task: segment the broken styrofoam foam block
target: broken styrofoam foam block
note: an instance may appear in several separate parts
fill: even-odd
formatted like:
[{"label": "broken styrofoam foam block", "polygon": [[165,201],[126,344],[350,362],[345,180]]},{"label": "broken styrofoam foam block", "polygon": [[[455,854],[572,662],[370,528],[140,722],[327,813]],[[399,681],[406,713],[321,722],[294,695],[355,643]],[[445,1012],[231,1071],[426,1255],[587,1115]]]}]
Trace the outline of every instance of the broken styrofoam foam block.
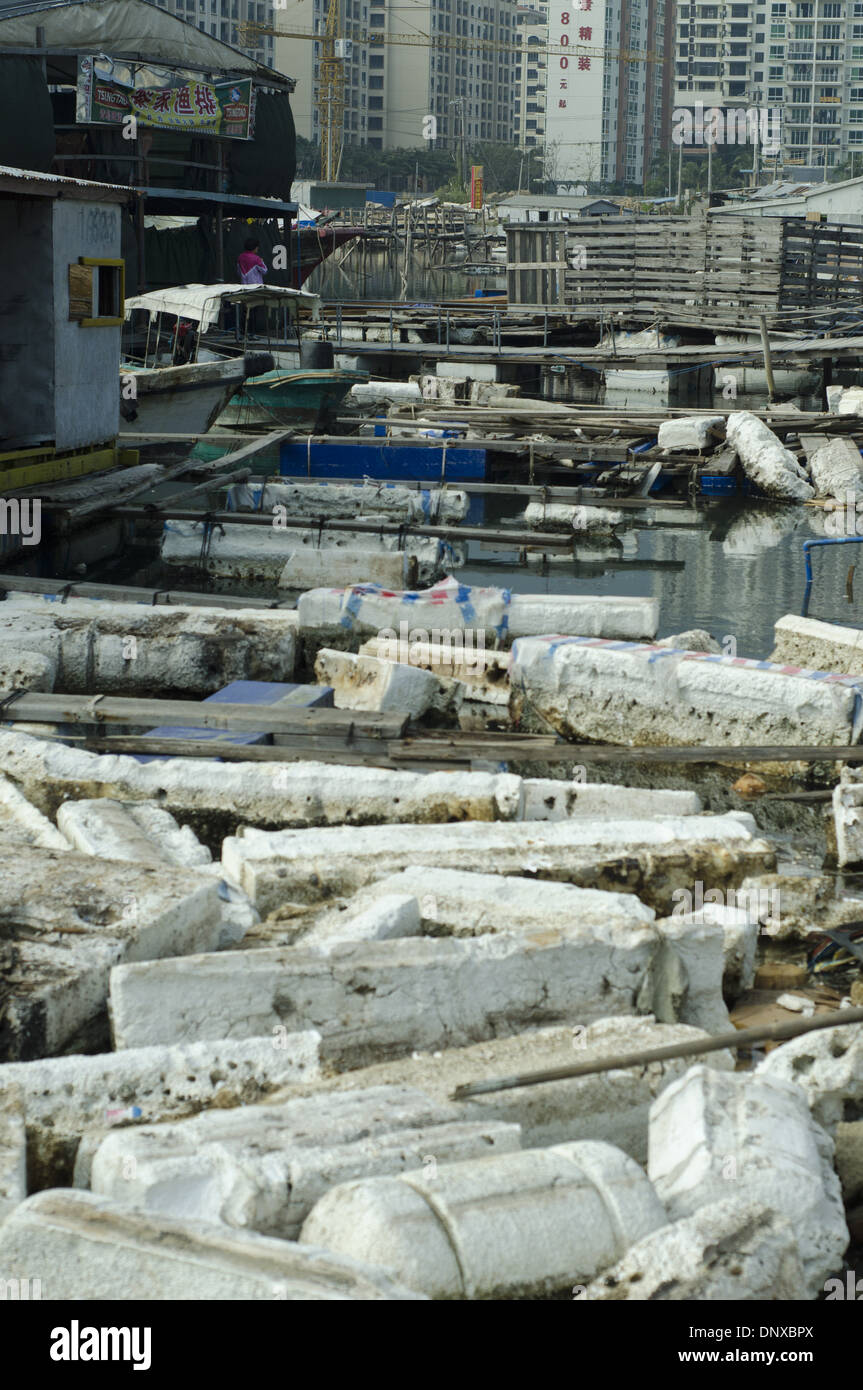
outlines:
[{"label": "broken styrofoam foam block", "polygon": [[7,969],[0,1061],[28,1060],[93,1040],[87,1030],[103,1028],[110,968],[120,961],[141,960],[216,949],[220,937],[217,884],[188,871],[95,860],[68,849],[59,853],[18,844],[0,862],[0,893],[7,918]]},{"label": "broken styrofoam foam block", "polygon": [[425,773],[301,761],[282,765],[238,762],[219,763],[209,759],[178,758],[141,763],[131,756],[94,754],[25,735],[0,731],[0,770],[15,780],[32,802],[49,815],[69,799],[110,796],[119,801],[155,801],[198,828],[215,822],[222,835],[240,822],[303,827],[357,823],[367,825],[396,821],[446,821],[466,818],[516,820],[521,810],[521,778],[510,774],[470,773]]},{"label": "broken styrofoam foam block", "polygon": [[357,576],[364,576],[362,582],[381,584],[385,587],[399,589],[417,578],[416,564],[404,550],[373,550],[359,546],[349,549],[324,548],[316,549],[295,549],[289,554],[278,576],[278,587],[298,592],[313,589],[327,583],[348,585],[357,582]]},{"label": "broken styrofoam foam block", "polygon": [[319,1076],[319,1035],[313,1030],[291,1033],[281,1026],[267,1037],[197,1043],[179,1047],[152,1047],[91,1055],[74,1055],[0,1065],[0,1092],[18,1088],[27,1124],[30,1172],[39,1188],[70,1183],[80,1135],[90,1127],[145,1123],[206,1109],[254,1103],[289,1084],[316,1080]]},{"label": "broken styrofoam foam block", "polygon": [[[507,705],[509,697],[509,651],[494,651],[485,647],[484,634],[474,634],[472,629],[450,632],[433,629],[422,634],[424,640],[417,640],[417,630],[402,622],[399,636],[372,638],[360,645],[358,654],[407,664],[432,671],[441,681],[455,680],[463,687],[464,698]],[[482,641],[474,642],[474,635],[482,636]]]},{"label": "broken styrofoam foam block", "polygon": [[807,997],[785,992],[777,997],[776,1004],[788,1011],[810,1017],[815,1014],[815,1001]]},{"label": "broken styrofoam foam block", "polygon": [[318,902],[330,897],[347,896],[376,879],[418,864],[555,880],[587,887],[635,892],[658,910],[672,911],[672,892],[702,881],[709,888],[734,886],[743,876],[774,867],[775,855],[766,842],[755,837],[753,817],[739,812],[719,816],[655,817],[649,820],[573,820],[553,822],[485,823],[475,820],[450,825],[394,825],[384,838],[372,827],[343,826],[308,832],[292,831],[266,832],[245,827],[223,842],[223,864],[229,876],[245,890],[260,912],[267,914],[284,902]]},{"label": "broken styrofoam foam block", "polygon": [[731,1023],[722,993],[724,954],[724,934],[720,925],[697,914],[688,916],[670,916],[655,923],[663,944],[653,964],[652,1009],[658,1019],[667,1022],[680,1021],[712,1033],[728,1032]]},{"label": "broken styrofoam foam block", "polygon": [[14,783],[0,774],[0,843],[19,842],[47,849],[64,850],[70,846],[64,836],[22,793]]},{"label": "broken styrofoam foam block", "polygon": [[722,654],[722,649],[719,643],[704,629],[692,629],[661,639],[654,644],[658,647],[715,654]]},{"label": "broken styrofoam foam block", "polygon": [[251,1300],[406,1300],[418,1296],[395,1285],[387,1273],[320,1250],[210,1223],[155,1215],[82,1191],[55,1189],[36,1194],[20,1205],[0,1227],[0,1265],[6,1279],[39,1279],[42,1300],[142,1300],[224,1301]]},{"label": "broken styrofoam foam block", "polygon": [[659,448],[667,452],[682,450],[703,450],[725,437],[725,418],[720,415],[697,415],[670,419],[662,422],[659,427],[657,442]]},{"label": "broken styrofoam foam block", "polygon": [[211,863],[211,852],[202,845],[189,827],[180,827],[174,817],[154,801],[123,802],[107,797],[97,799],[69,801],[60,806],[57,816],[58,827],[74,849],[106,859],[119,859],[152,864],[170,864],[180,867],[192,868]]},{"label": "broken styrofoam foam block", "polygon": [[527,526],[542,530],[563,530],[583,533],[612,531],[624,521],[623,511],[608,508],[549,502],[530,502],[525,509],[522,519]]},{"label": "broken styrofoam foam block", "polygon": [[671,1083],[652,1106],[650,1116],[648,1173],[672,1220],[687,1217],[705,1205],[733,1196],[742,1201],[759,1203],[787,1217],[793,1226],[809,1298],[816,1297],[841,1262],[848,1239],[839,1183],[832,1166],[833,1144],[827,1132],[812,1120],[801,1087],[765,1074],[722,1073],[696,1064],[682,1079]]},{"label": "broken styrofoam foam block", "polygon": [[584,1141],[439,1167],[435,1173],[361,1179],[334,1187],[319,1201],[304,1225],[301,1240],[380,1264],[402,1282],[435,1298],[540,1298],[589,1279],[623,1254],[627,1246],[665,1223],[665,1212],[641,1169],[628,1156],[606,1144]]},{"label": "broken styrofoam foam block", "polygon": [[774,624],[774,649],[770,658],[771,662],[802,667],[810,670],[836,672],[847,674],[863,674],[863,629],[825,622],[793,614],[786,614]]},{"label": "broken styrofoam foam block", "polygon": [[315,676],[318,681],[333,687],[335,707],[368,711],[398,711],[414,719],[422,716],[441,693],[440,683],[434,674],[413,665],[389,662],[372,656],[359,656],[352,653],[323,648],[318,651],[315,661]]},{"label": "broken styrofoam foam block", "polygon": [[179,691],[212,693],[234,680],[289,681],[294,670],[296,615],[286,610],[204,608],[175,605],[161,607],[71,597],[61,605],[51,596],[9,592],[0,608],[0,659],[11,650],[35,648],[57,661],[55,686],[69,693],[127,693],[131,690],[145,691],[148,696],[172,695]]},{"label": "broken styrofoam foam block", "polygon": [[168,1215],[213,1221],[286,1239],[297,1239],[303,1222],[319,1198],[338,1183],[367,1176],[402,1173],[422,1168],[428,1155],[435,1165],[520,1150],[519,1126],[495,1121],[466,1122],[412,1088],[389,1087],[370,1092],[352,1091],[314,1095],[275,1106],[253,1106],[225,1112],[209,1111],[191,1119],[108,1134],[96,1151],[89,1171],[93,1192]]},{"label": "broken styrofoam foam block", "polygon": [[362,550],[368,553],[399,553],[399,567],[404,569],[406,556],[414,563],[419,580],[433,583],[436,579],[464,561],[459,551],[445,540],[433,537],[375,532],[359,533],[353,530],[339,530],[337,521],[323,529],[319,526],[304,529],[279,525],[277,515],[270,526],[225,523],[205,534],[205,522],[169,521],[165,523],[161,548],[161,560],[169,566],[202,568],[208,573],[246,582],[271,581],[282,573],[289,561],[306,553]]},{"label": "broken styrofoam foam block", "polygon": [[259,922],[259,915],[242,890],[225,879],[220,865],[212,863],[211,854],[188,826],[180,827],[174,817],[156,802],[140,801],[123,802],[106,797],[96,799],[64,802],[58,809],[57,821],[66,843],[81,852],[103,859],[127,860],[142,864],[162,864],[205,871],[217,880],[222,928],[218,946],[223,948],[241,940],[249,928]]},{"label": "broken styrofoam foam block", "polygon": [[418,381],[410,380],[406,382],[374,381],[356,383],[351,387],[346,403],[361,406],[375,405],[381,403],[420,404],[424,398]]},{"label": "broken styrofoam foam block", "polygon": [[0,696],[8,695],[12,691],[25,689],[36,692],[53,692],[59,657],[59,638],[53,651],[21,651],[14,642],[0,646]]},{"label": "broken styrofoam foam block", "polygon": [[512,718],[522,723],[540,720],[568,738],[632,744],[848,744],[856,742],[863,727],[863,679],[840,675],[829,676],[753,660],[662,649],[653,646],[546,637],[519,640],[513,645],[510,673]]},{"label": "broken styrofoam foam block", "polygon": [[[577,1063],[605,1060],[619,1054],[698,1041],[708,1035],[684,1024],[659,1024],[650,1015],[604,1018],[588,1024],[524,1030],[509,1037],[490,1039],[463,1047],[413,1053],[406,1057],[339,1074],[309,1085],[291,1084],[279,1091],[278,1101],[308,1093],[379,1086],[414,1085],[439,1103],[448,1103],[456,1088],[494,1076],[511,1076],[539,1070],[555,1070]],[[687,1071],[691,1059],[682,1056],[631,1068],[622,1068],[471,1096],[455,1103],[462,1120],[498,1120],[521,1126],[523,1148],[533,1148],[567,1142],[576,1131],[580,1138],[605,1141],[623,1150],[639,1163],[646,1165],[648,1109],[653,1100],[671,1080]],[[706,1054],[706,1065],[733,1071],[733,1054],[725,1050]]]},{"label": "broken styrofoam foam block", "polygon": [[[701,922],[718,926],[722,932],[724,962],[722,986],[725,996],[732,1000],[753,986],[756,966],[756,952],[760,927],[759,917],[751,906],[736,906],[707,902],[693,912],[680,911],[676,908],[671,920],[685,928]],[[734,894],[735,899],[744,897],[739,891]],[[664,921],[659,924],[664,930],[666,925]]]},{"label": "broken styrofoam foam block", "polygon": [[652,966],[659,939],[651,923],[610,916],[605,923],[561,929],[547,923],[542,928],[463,939],[402,938],[337,946],[326,954],[305,947],[268,948],[173,960],[158,971],[148,964],[121,967],[112,974],[111,1013],[116,1048],[227,1037],[265,1035],[289,1017],[291,1029],[314,1028],[322,1034],[321,1054],[343,1067],[364,1065],[418,1049],[462,1046],[474,1040],[518,1032],[522,1027],[588,1021],[603,1015],[652,1011]]},{"label": "broken styrofoam foam block", "polygon": [[768,426],[750,411],[732,412],[727,418],[727,441],[735,448],[745,472],[765,495],[787,501],[805,501],[815,496],[815,490],[810,484],[806,471]]},{"label": "broken styrofoam foam block", "polygon": [[604,596],[516,594],[504,589],[469,587],[450,576],[432,589],[391,593],[375,585],[357,585],[344,589],[314,589],[300,595],[297,606],[301,633],[338,636],[345,642],[372,635],[394,637],[404,621],[413,631],[470,629],[505,643],[516,637],[551,632],[630,640],[654,636],[658,623],[658,602],[655,598]]},{"label": "broken styrofoam foam block", "polygon": [[791,1040],[770,1051],[757,1068],[757,1076],[794,1083],[802,1089],[815,1120],[831,1133],[842,1120],[856,1118],[863,1098],[863,1024],[849,1024],[821,1032],[813,1032]]},{"label": "broken styrofoam foam block", "polygon": [[27,1141],[24,1104],[20,1089],[11,1082],[0,1087],[0,1224],[5,1213],[27,1197]]},{"label": "broken styrofoam foam block", "polygon": [[832,413],[843,415],[863,415],[863,387],[857,386],[844,387],[840,386],[832,386],[827,388],[829,407]]},{"label": "broken styrofoam foam block", "polygon": [[339,940],[342,923],[356,913],[364,917],[385,902],[408,896],[418,903],[419,929],[426,935],[466,938],[495,933],[516,933],[526,930],[540,930],[552,923],[556,930],[577,930],[606,924],[611,919],[618,923],[650,924],[656,913],[633,895],[585,889],[569,884],[439,868],[430,876],[427,869],[410,867],[371,883],[347,902],[320,914],[311,930],[302,936],[301,945],[324,944]]},{"label": "broken styrofoam foam block", "polygon": [[[291,518],[307,516],[311,519],[377,517],[421,524],[465,520],[471,502],[466,491],[454,488],[419,488],[372,480],[361,483],[339,483],[326,481],[303,483],[251,480],[227,488],[227,507],[232,510],[250,510],[271,513],[277,508],[285,508]],[[360,384],[354,389],[361,390],[382,386],[386,389],[403,388],[403,383]]]},{"label": "broken styrofoam foam block", "polygon": [[816,922],[820,930],[837,927],[841,928],[844,923],[863,918],[863,899],[836,897],[837,881],[835,877],[824,875],[796,875],[773,873],[746,878],[734,895],[735,905],[757,919],[762,933],[774,939],[806,939]]},{"label": "broken styrofoam foam block", "polygon": [[393,893],[378,897],[364,910],[356,912],[348,911],[325,932],[313,930],[302,937],[303,947],[319,946],[327,950],[352,942],[394,939],[421,935],[422,921],[417,897],[407,894]]},{"label": "broken styrofoam foam block", "polygon": [[832,498],[844,504],[849,493],[859,497],[863,494],[863,457],[858,446],[852,438],[838,437],[827,441],[808,455],[808,462],[817,497],[822,498]]},{"label": "broken styrofoam foam block", "polygon": [[704,807],[696,793],[688,791],[631,787],[606,783],[591,783],[558,779],[525,779],[523,783],[524,802],[523,819],[533,821],[577,818],[606,819],[618,817],[637,818],[657,815],[680,816],[700,814]]},{"label": "broken styrofoam foam block", "polygon": [[863,862],[863,780],[860,769],[846,765],[841,769],[839,782],[833,787],[832,800],[837,852],[837,862],[840,869]]},{"label": "broken styrofoam foam block", "polygon": [[584,1294],[588,1301],[768,1301],[803,1300],[808,1297],[791,1220],[768,1207],[729,1197],[699,1208],[690,1215],[647,1234],[589,1285]]}]

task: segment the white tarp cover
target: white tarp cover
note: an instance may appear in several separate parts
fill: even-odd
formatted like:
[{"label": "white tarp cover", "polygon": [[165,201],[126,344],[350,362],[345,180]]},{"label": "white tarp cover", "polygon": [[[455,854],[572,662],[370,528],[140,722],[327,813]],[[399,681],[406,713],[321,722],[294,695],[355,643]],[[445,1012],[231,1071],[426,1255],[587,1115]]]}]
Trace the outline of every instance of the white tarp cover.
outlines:
[{"label": "white tarp cover", "polygon": [[248,286],[241,284],[192,284],[151,292],[125,299],[125,315],[128,320],[133,310],[149,311],[151,319],[160,313],[175,316],[200,323],[202,332],[206,332],[217,322],[222,301],[243,302],[249,307],[285,300],[297,300],[297,308],[311,310],[311,318],[319,318],[320,297],[311,293],[281,286]]},{"label": "white tarp cover", "polygon": [[134,57],[145,62],[162,62],[173,68],[184,65],[196,71],[245,73],[272,87],[295,87],[293,80],[258,63],[240,51],[224,44],[145,0],[77,0],[73,3],[28,9],[27,13],[7,15],[0,9],[0,48],[14,45],[33,47],[37,25],[44,29],[46,49],[66,48],[88,53]]}]

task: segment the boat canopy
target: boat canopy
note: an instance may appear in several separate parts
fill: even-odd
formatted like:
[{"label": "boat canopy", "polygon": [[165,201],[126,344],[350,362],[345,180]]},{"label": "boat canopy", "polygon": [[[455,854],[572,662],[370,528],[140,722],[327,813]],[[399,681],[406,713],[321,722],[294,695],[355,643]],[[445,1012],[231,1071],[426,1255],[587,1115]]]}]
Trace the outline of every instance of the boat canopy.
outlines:
[{"label": "boat canopy", "polygon": [[134,310],[149,311],[151,320],[161,314],[182,318],[200,324],[200,333],[206,333],[218,322],[222,303],[241,303],[250,309],[260,306],[276,307],[294,300],[296,316],[304,315],[317,322],[320,315],[320,296],[288,287],[233,284],[190,284],[142,294],[125,300],[125,318],[129,318]]}]

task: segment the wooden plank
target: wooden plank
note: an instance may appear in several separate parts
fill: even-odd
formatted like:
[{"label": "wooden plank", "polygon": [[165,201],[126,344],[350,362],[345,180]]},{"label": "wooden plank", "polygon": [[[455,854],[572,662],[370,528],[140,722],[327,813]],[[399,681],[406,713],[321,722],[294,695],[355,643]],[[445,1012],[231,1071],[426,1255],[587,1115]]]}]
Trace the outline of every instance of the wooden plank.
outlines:
[{"label": "wooden plank", "polygon": [[317,734],[345,736],[360,733],[391,739],[400,737],[409,722],[406,715],[383,712],[363,712],[322,708],[303,708],[159,699],[25,692],[2,704],[1,722],[21,721],[96,725],[106,723],[152,726],[173,726],[294,735]]},{"label": "wooden plank", "polygon": [[164,590],[118,585],[78,582],[73,583],[61,578],[44,579],[26,575],[0,574],[0,592],[7,591],[85,598],[111,599],[117,602],[145,603],[152,607],[173,605],[235,609],[253,608],[262,610],[291,609],[294,605],[286,600],[268,600],[250,597],[237,597],[225,594],[176,590]]}]

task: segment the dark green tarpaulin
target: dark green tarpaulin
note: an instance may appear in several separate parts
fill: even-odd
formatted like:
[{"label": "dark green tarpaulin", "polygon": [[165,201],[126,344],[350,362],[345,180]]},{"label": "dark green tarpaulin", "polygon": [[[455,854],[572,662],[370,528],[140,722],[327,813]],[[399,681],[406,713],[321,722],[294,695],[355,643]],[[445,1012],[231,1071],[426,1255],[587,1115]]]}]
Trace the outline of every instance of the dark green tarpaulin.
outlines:
[{"label": "dark green tarpaulin", "polygon": [[230,191],[242,195],[275,197],[285,201],[289,201],[296,170],[296,137],[293,117],[288,94],[258,92],[253,140],[248,142],[234,141],[229,143]]},{"label": "dark green tarpaulin", "polygon": [[52,104],[39,59],[35,57],[15,56],[0,56],[0,164],[40,172],[50,172],[56,149]]},{"label": "dark green tarpaulin", "polygon": [[[202,218],[192,227],[160,230],[149,227],[145,233],[147,288],[153,290],[181,284],[210,284],[219,279],[216,242],[211,219]],[[269,269],[265,283],[290,287],[293,283],[290,269],[274,269],[274,248],[286,245],[280,222],[231,219],[224,223],[224,279],[231,282],[239,279],[235,264],[247,238],[253,236],[260,241],[260,252]],[[125,229],[123,253],[127,264],[127,295],[138,293],[134,227],[128,222]],[[289,233],[286,248],[289,257],[296,258],[296,234]]]}]

